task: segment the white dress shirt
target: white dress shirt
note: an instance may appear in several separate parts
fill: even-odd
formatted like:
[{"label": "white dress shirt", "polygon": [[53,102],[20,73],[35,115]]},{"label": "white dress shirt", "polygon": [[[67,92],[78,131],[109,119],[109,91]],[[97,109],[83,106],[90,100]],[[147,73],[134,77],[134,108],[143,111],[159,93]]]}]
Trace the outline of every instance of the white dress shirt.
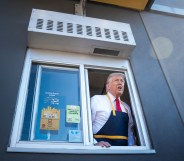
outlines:
[{"label": "white dress shirt", "polygon": [[[92,120],[92,124],[93,134],[96,134],[105,124],[109,118],[111,113],[112,109],[110,101],[111,99],[111,101],[113,104],[115,109],[116,109],[116,105],[115,100],[116,99],[112,94],[108,92],[109,98],[110,96],[110,100],[108,98],[106,95],[96,95],[91,98],[91,102]],[[122,112],[126,112],[124,105],[128,111],[129,120],[128,127],[128,145],[134,145],[133,128],[133,121],[130,108],[128,105],[123,102],[124,106],[121,104],[120,104],[122,111]]]}]

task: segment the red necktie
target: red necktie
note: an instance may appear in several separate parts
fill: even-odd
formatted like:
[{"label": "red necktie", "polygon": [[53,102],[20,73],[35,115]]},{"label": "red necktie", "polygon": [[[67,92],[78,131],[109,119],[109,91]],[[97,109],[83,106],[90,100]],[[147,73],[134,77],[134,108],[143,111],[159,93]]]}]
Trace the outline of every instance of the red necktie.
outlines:
[{"label": "red necktie", "polygon": [[120,105],[120,102],[118,98],[115,99],[116,103],[116,110],[122,112]]}]

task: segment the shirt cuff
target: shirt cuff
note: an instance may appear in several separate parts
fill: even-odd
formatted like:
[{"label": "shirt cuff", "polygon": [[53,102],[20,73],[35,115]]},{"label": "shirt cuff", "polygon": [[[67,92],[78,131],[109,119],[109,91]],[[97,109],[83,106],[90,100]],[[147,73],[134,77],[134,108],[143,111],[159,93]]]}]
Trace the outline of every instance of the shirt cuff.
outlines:
[{"label": "shirt cuff", "polygon": [[98,143],[96,139],[94,137],[93,139],[93,144],[94,144]]}]

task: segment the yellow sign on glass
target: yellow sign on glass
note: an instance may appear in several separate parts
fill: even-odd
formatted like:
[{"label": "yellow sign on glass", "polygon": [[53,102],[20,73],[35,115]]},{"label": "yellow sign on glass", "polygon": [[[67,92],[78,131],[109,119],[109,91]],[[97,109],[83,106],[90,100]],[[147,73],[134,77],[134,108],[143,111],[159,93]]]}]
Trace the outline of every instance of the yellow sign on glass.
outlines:
[{"label": "yellow sign on glass", "polygon": [[67,110],[66,113],[66,122],[69,123],[80,123],[80,106],[71,105],[67,105],[66,110]]},{"label": "yellow sign on glass", "polygon": [[60,110],[58,109],[53,108],[49,106],[47,108],[43,108],[41,112],[41,116],[40,129],[43,130],[59,130],[60,114]]}]

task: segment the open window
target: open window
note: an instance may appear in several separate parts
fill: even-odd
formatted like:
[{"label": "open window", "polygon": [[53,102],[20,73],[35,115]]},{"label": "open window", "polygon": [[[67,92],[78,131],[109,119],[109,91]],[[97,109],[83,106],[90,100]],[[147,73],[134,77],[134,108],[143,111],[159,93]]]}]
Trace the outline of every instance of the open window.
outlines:
[{"label": "open window", "polygon": [[[126,70],[120,69],[114,69],[104,68],[98,69],[100,68],[95,69],[95,67],[91,68],[86,68],[86,74],[88,75],[89,91],[90,98],[94,96],[95,95],[105,95],[106,93],[106,82],[108,75],[114,72],[120,72],[126,75]],[[135,117],[134,116],[134,112],[133,112],[131,107],[132,105],[130,98],[130,96],[127,82],[125,76],[125,82],[123,95],[121,96],[121,100],[124,102],[126,102],[130,108],[133,117],[133,121],[135,126],[133,128],[134,135],[135,145],[140,146],[140,142],[136,125]]]},{"label": "open window", "polygon": [[[128,60],[121,60],[113,58],[95,56],[60,52],[34,49],[29,49],[27,53],[18,96],[14,120],[10,142],[8,149],[11,152],[33,152],[56,153],[64,153],[99,154],[106,153],[110,154],[129,153],[153,153],[154,151],[151,147],[142,110],[129,63]],[[90,104],[90,97],[97,94],[103,94],[106,92],[105,88],[105,84],[108,74],[116,71],[124,73],[126,78],[125,90],[121,99],[131,107],[135,125],[135,137],[137,146],[125,146],[119,147],[113,146],[109,148],[103,148],[93,145],[93,139],[91,115]]]}]

